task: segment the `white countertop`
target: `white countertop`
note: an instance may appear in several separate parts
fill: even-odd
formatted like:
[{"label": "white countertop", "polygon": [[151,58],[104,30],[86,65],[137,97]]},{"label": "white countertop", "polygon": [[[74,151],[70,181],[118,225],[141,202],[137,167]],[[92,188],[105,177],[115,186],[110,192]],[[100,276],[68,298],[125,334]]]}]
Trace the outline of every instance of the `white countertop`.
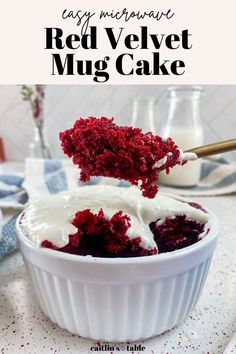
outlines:
[{"label": "white countertop", "polygon": [[[142,342],[136,343],[136,345],[142,344],[145,349],[141,351],[136,347],[132,354],[180,354],[184,353],[215,354],[222,354],[231,337],[236,330],[236,259],[235,255],[236,245],[236,220],[235,216],[236,206],[236,198],[234,194],[227,196],[193,198],[211,209],[220,218],[220,230],[219,241],[202,295],[195,309],[184,323],[164,334]],[[45,317],[39,308],[26,275],[22,257],[19,251],[4,258],[0,263],[0,324],[1,328],[0,335],[0,353],[71,353],[84,353],[88,354],[96,352],[96,343],[74,335],[60,328]],[[1,164],[0,173],[23,172],[23,166],[19,164]],[[128,351],[126,342],[115,345],[121,350],[112,352],[132,353],[131,344]],[[112,354],[111,342],[106,348],[104,343],[100,343],[104,345],[102,353]],[[232,346],[227,353],[236,353],[236,347]]]}]

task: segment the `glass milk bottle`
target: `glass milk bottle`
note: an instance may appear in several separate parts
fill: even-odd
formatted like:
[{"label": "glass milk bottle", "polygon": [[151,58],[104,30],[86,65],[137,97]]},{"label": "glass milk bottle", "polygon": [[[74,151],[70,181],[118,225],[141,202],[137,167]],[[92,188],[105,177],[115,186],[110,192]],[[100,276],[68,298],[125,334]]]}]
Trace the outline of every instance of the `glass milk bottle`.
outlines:
[{"label": "glass milk bottle", "polygon": [[154,132],[155,131],[154,126],[154,114],[155,98],[153,97],[136,97],[133,102],[132,122],[131,123],[133,127],[137,127],[142,129],[145,133],[150,131]]},{"label": "glass milk bottle", "polygon": [[[169,108],[167,120],[159,134],[164,138],[171,137],[183,151],[203,144],[203,130],[201,124],[199,105],[201,95],[203,91],[201,87],[195,86],[180,86],[178,87],[169,87],[168,92]],[[185,166],[175,166],[167,176],[163,171],[160,175],[159,182],[168,185],[183,187],[189,187],[196,186],[200,179],[201,161],[200,159],[195,161],[189,161]]]}]

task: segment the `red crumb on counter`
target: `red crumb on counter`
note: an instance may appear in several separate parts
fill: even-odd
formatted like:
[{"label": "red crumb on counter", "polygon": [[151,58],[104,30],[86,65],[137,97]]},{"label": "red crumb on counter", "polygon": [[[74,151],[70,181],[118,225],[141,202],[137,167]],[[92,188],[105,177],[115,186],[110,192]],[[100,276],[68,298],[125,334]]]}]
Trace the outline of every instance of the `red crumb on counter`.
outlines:
[{"label": "red crumb on counter", "polygon": [[157,181],[159,172],[165,169],[168,174],[170,168],[177,164],[181,164],[180,158],[180,151],[174,141],[170,138],[164,140],[158,136],[154,136],[151,132],[143,134],[142,129],[125,126],[119,126],[114,123],[112,118],[101,117],[101,118],[90,117],[85,119],[81,118],[76,121],[73,128],[60,133],[61,146],[65,154],[72,158],[74,164],[81,168],[80,180],[84,182],[88,181],[91,176],[100,176],[111,177],[125,180],[134,185],[139,185],[144,197],[154,198],[158,191]]},{"label": "red crumb on counter", "polygon": [[46,240],[42,242],[41,247],[49,248],[67,253],[86,256],[89,255],[96,257],[108,257],[106,258],[114,257],[132,257],[152,255],[158,253],[157,248],[147,249],[142,248],[140,244],[141,240],[139,236],[131,239],[127,236],[127,232],[130,226],[130,219],[127,215],[123,215],[121,210],[115,214],[114,214],[110,220],[106,219],[101,208],[98,214],[94,214],[88,209],[80,211],[75,214],[75,218],[72,223],[78,230],[75,234],[69,236],[69,242],[65,247],[61,248],[56,247],[50,242]]}]

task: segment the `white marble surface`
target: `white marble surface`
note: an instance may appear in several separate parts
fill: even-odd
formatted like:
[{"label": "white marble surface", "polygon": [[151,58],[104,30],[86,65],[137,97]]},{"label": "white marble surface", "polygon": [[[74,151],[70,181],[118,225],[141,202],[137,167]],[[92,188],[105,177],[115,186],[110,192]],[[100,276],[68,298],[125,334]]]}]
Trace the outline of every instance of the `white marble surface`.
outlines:
[{"label": "white marble surface", "polygon": [[[136,350],[132,354],[181,354],[185,353],[214,354],[222,354],[236,329],[236,258],[234,254],[236,247],[236,221],[235,217],[236,205],[235,195],[227,196],[193,198],[208,207],[219,216],[220,224],[220,230],[219,241],[205,286],[201,297],[195,309],[184,323],[164,334],[136,344],[145,347],[144,351]],[[111,354],[120,352],[125,353],[132,353],[131,344],[127,347],[127,343],[118,343],[112,352],[111,344],[100,343],[103,347],[103,351],[94,350],[99,348],[95,342],[73,335],[53,324],[43,314],[39,308],[29,282],[26,276],[22,258],[18,251],[2,259],[0,266],[0,353],[72,353],[84,353],[88,354],[96,352]],[[236,353],[236,348],[233,341],[226,353]]]}]

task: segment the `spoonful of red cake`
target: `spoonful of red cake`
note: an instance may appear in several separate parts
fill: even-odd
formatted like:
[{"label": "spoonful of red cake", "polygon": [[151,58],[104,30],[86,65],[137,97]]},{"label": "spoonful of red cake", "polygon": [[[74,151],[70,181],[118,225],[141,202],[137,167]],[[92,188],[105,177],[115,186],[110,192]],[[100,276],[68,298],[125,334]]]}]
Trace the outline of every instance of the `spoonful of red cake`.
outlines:
[{"label": "spoonful of red cake", "polygon": [[60,133],[61,146],[65,154],[72,158],[74,164],[81,169],[80,180],[85,182],[89,180],[91,176],[100,176],[111,177],[128,181],[132,184],[140,186],[143,197],[154,198],[158,190],[157,181],[159,172],[164,170],[168,173],[170,168],[183,162],[180,157],[181,151],[170,137],[164,141],[161,137],[153,135],[151,132],[143,133],[141,129],[125,126],[119,126],[114,123],[114,119],[103,117],[100,118],[90,117],[85,119],[81,118],[76,121],[73,128]]}]

